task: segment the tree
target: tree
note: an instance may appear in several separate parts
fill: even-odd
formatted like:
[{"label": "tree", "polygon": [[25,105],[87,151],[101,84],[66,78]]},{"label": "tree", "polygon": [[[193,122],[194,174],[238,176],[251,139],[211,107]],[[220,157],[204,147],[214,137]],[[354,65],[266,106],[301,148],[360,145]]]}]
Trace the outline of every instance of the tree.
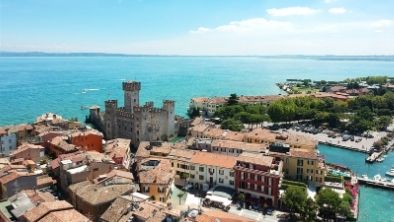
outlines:
[{"label": "tree", "polygon": [[319,207],[320,215],[324,218],[330,219],[334,219],[339,210],[339,206],[341,203],[341,199],[337,193],[331,189],[327,188],[325,188],[320,190],[318,194],[316,196],[316,202]]},{"label": "tree", "polygon": [[196,107],[191,107],[187,110],[187,114],[190,119],[192,119],[198,116],[200,116],[200,108]]},{"label": "tree", "polygon": [[286,190],[284,195],[283,202],[284,204],[288,209],[293,216],[294,214],[295,213],[300,213],[304,212],[306,205],[307,199],[307,195],[305,189],[295,186],[289,186]]},{"label": "tree", "polygon": [[329,126],[334,128],[339,126],[340,122],[340,119],[338,114],[336,113],[330,113],[328,116],[328,122]]},{"label": "tree", "polygon": [[234,131],[241,131],[243,129],[243,125],[241,121],[232,119],[227,119],[222,122],[221,127],[223,129],[228,129]]},{"label": "tree", "polygon": [[380,116],[377,121],[377,128],[380,130],[386,130],[388,126],[392,123],[392,117],[388,116]]},{"label": "tree", "polygon": [[310,198],[308,198],[301,214],[303,220],[301,221],[310,222],[315,221],[316,215],[317,215],[317,211],[318,207],[314,200]]},{"label": "tree", "polygon": [[348,218],[353,216],[351,212],[350,205],[347,201],[344,200],[343,199],[338,207],[338,212],[339,214]]},{"label": "tree", "polygon": [[177,194],[177,196],[179,199],[179,205],[181,205],[181,203],[182,197],[186,194],[183,192],[179,192],[181,193]]},{"label": "tree", "polygon": [[227,104],[229,105],[233,105],[238,104],[239,96],[238,98],[237,94],[234,93],[229,95],[231,96],[228,98]]}]

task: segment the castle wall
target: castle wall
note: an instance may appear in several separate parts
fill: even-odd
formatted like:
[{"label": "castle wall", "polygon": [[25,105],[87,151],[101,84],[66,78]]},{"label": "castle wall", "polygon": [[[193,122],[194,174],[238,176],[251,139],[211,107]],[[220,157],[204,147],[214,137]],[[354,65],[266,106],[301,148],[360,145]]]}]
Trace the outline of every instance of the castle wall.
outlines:
[{"label": "castle wall", "polygon": [[[139,82],[130,81],[122,83],[122,87],[124,91],[124,107],[118,107],[117,100],[109,100],[105,101],[105,108],[103,124],[103,128],[106,139],[123,138],[131,139],[132,146],[138,146],[140,141],[155,141],[166,140],[171,137],[176,135],[175,110],[175,101],[164,100],[162,108],[155,108],[153,102],[148,102],[143,105],[145,106],[139,106],[139,92],[141,87]],[[90,118],[98,119],[96,113],[91,113]]]}]

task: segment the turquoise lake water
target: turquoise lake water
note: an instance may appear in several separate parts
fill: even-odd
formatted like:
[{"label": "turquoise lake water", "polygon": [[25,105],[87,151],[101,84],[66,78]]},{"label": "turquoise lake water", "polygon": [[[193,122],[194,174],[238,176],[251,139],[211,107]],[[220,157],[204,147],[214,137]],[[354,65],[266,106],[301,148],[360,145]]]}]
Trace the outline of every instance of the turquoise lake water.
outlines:
[{"label": "turquoise lake water", "polygon": [[[255,57],[0,57],[0,125],[25,122],[32,122],[36,116],[46,112],[55,112],[67,117],[78,117],[81,121],[88,112],[80,108],[96,104],[102,106],[105,99],[118,99],[121,105],[123,101],[121,83],[124,79],[142,81],[141,101],[153,100],[157,104],[161,104],[162,99],[172,99],[176,101],[176,110],[178,114],[184,115],[191,97],[200,96],[227,95],[234,92],[240,95],[264,95],[281,93],[274,83],[290,78],[310,78],[316,80],[341,80],[345,78],[373,75],[385,75],[394,76],[394,61],[373,61],[335,60],[267,58]],[[367,187],[362,187],[361,193],[360,216],[360,221],[394,221],[394,211],[393,206],[394,192]],[[367,173],[372,176],[378,173],[383,174],[394,162],[393,153],[388,157],[384,163],[370,166],[364,164],[364,154],[325,146],[320,146],[321,153],[325,155],[328,162],[338,163],[348,166],[358,173],[362,174]]]}]

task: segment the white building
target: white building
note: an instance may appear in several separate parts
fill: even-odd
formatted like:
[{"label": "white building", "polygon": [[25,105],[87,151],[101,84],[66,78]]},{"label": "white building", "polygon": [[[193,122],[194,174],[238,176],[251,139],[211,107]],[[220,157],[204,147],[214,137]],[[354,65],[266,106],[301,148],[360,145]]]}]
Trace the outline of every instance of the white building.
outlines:
[{"label": "white building", "polygon": [[17,137],[15,133],[12,133],[7,130],[0,128],[0,155],[3,156],[7,156],[9,155],[11,151],[15,150],[17,146]]},{"label": "white building", "polygon": [[206,152],[196,152],[191,159],[189,168],[190,176],[188,179],[188,183],[193,185],[195,187],[206,189],[211,188],[215,186],[222,186],[232,188],[234,188],[235,181],[233,168],[236,162],[236,157],[232,156],[225,155]]}]

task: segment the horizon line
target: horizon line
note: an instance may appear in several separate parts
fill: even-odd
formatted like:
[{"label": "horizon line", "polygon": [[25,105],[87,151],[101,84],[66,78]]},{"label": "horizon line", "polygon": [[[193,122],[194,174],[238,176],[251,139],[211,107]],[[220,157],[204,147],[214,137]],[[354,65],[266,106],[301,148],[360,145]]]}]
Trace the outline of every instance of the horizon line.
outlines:
[{"label": "horizon line", "polygon": [[89,51],[83,52],[58,52],[36,51],[0,51],[0,56],[49,56],[53,55],[64,56],[113,56],[138,57],[192,57],[394,57],[394,54],[362,54],[358,55],[344,54],[242,54],[238,55],[234,54],[219,54],[215,55],[205,54],[150,54],[138,53],[134,54],[130,53],[103,52],[93,52]]}]

